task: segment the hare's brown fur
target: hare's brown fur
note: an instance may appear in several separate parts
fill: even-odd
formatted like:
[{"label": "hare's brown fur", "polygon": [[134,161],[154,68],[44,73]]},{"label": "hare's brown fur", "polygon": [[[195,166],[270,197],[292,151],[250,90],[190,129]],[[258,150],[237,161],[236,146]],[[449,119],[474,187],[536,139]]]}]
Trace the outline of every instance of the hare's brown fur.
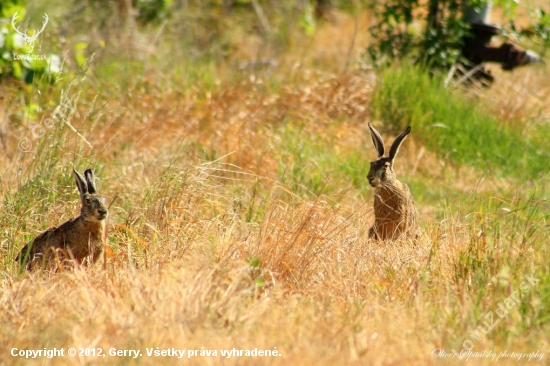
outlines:
[{"label": "hare's brown fur", "polygon": [[403,235],[414,238],[417,234],[418,214],[413,200],[407,185],[397,180],[394,184],[380,187],[375,190],[374,204],[375,222],[369,231],[369,237],[382,239],[382,240],[398,238]]},{"label": "hare's brown fur", "polygon": [[379,158],[371,163],[371,167],[367,177],[371,186],[375,187],[374,206],[375,221],[373,226],[369,229],[369,237],[384,240],[391,240],[404,237],[409,238],[416,238],[418,234],[418,213],[413,199],[408,186],[404,183],[398,180],[393,169],[393,162],[401,144],[404,140],[410,131],[410,126],[400,135],[395,140],[390,149],[389,156],[384,157],[385,150],[382,138],[374,128],[369,124],[370,129],[373,142],[378,152]]},{"label": "hare's brown fur", "polygon": [[103,251],[106,231],[106,219],[108,215],[108,211],[101,198],[96,193],[93,171],[89,168],[85,173],[85,179],[74,170],[75,179],[80,193],[82,204],[81,215],[58,226],[48,229],[23,247],[16,260],[25,265],[29,270],[36,266],[52,264],[57,261],[63,265],[73,259],[79,264],[95,263]]}]

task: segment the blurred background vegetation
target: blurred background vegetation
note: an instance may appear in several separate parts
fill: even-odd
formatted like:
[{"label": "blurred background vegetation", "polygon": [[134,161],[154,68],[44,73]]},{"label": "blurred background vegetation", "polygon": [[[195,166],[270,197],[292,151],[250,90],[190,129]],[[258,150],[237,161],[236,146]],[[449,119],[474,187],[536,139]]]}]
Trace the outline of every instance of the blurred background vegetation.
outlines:
[{"label": "blurred background vegetation", "polygon": [[[432,0],[424,2],[415,0],[374,2],[363,0],[347,0],[241,1],[131,0],[104,1],[98,0],[75,0],[68,5],[61,2],[26,2],[22,0],[1,0],[2,31],[0,75],[10,75],[29,82],[45,73],[50,75],[60,73],[59,62],[50,59],[64,53],[64,64],[73,71],[84,63],[86,58],[95,53],[100,57],[96,62],[114,55],[139,62],[151,58],[150,65],[153,61],[176,59],[197,63],[218,63],[233,59],[240,39],[256,37],[256,54],[244,61],[259,66],[275,62],[293,41],[293,33],[298,30],[313,37],[319,23],[335,21],[335,12],[344,12],[358,16],[367,12],[371,15],[371,25],[368,30],[372,40],[365,50],[365,62],[375,66],[407,57],[421,61],[430,67],[450,67],[459,60],[461,45],[469,27],[462,17],[465,6],[477,9],[486,3],[480,0]],[[550,13],[535,1],[521,3],[513,0],[498,0],[492,2],[501,9],[503,36],[527,46],[544,55],[550,42]],[[45,36],[39,39],[49,58],[47,62],[16,62],[14,54],[21,51],[22,39],[11,26],[11,18],[17,11],[30,35],[38,28],[42,14],[50,12],[52,21]],[[517,22],[518,14],[529,12],[529,22]]]},{"label": "blurred background vegetation", "polygon": [[[544,131],[536,123],[517,137],[518,125],[502,126],[492,114],[483,112],[448,88],[447,71],[460,60],[460,46],[469,26],[462,19],[463,6],[483,6],[483,1],[442,0],[422,2],[416,0],[379,2],[352,0],[282,1],[238,0],[231,1],[141,0],[103,1],[99,0],[47,1],[1,0],[0,79],[4,85],[14,85],[23,92],[24,103],[8,104],[4,120],[10,128],[19,131],[47,117],[47,108],[55,108],[60,95],[91,67],[88,81],[79,86],[81,92],[95,94],[94,104],[98,106],[120,98],[135,88],[148,91],[177,89],[181,93],[198,88],[208,93],[253,77],[264,80],[263,92],[278,91],[282,86],[301,82],[303,69],[315,69],[343,74],[356,70],[367,71],[384,66],[372,103],[365,107],[384,122],[383,130],[395,133],[408,124],[417,124],[420,132],[429,133],[426,146],[457,163],[468,163],[480,167],[488,163],[498,165],[505,174],[522,171],[532,177],[543,171],[548,149]],[[532,48],[545,57],[549,44],[550,17],[542,2],[519,3],[511,0],[498,0],[495,4],[500,22],[504,29],[501,39],[509,39]],[[50,19],[33,52],[44,57],[38,60],[20,60],[17,55],[25,54],[24,40],[11,26],[11,18],[18,11],[20,27],[30,35],[39,28],[45,13]],[[307,52],[317,43],[328,42],[319,31],[324,25],[349,27],[353,27],[351,39],[339,39],[338,49],[329,54]],[[430,19],[432,6],[438,7],[437,19]],[[522,159],[514,159],[516,150],[522,151]],[[420,89],[425,98],[416,98]]]}]

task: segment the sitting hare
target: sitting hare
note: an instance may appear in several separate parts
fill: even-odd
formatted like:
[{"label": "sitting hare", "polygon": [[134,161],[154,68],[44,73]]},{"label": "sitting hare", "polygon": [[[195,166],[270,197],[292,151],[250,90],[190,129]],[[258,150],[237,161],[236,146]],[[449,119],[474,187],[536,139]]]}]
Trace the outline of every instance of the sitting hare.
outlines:
[{"label": "sitting hare", "polygon": [[95,263],[103,251],[106,229],[106,222],[108,211],[104,203],[104,199],[96,194],[95,179],[92,169],[87,169],[84,173],[85,179],[77,172],[73,170],[74,175],[81,199],[82,205],[80,216],[68,221],[57,227],[51,228],[41,234],[32,241],[24,246],[16,259],[21,265],[25,265],[29,271],[36,266],[44,266],[56,258],[64,265],[66,261],[73,259],[79,264],[88,262]]},{"label": "sitting hare", "polygon": [[393,166],[394,159],[398,153],[399,147],[411,130],[410,126],[396,138],[391,147],[389,152],[389,156],[384,157],[385,149],[383,141],[380,135],[369,123],[369,128],[374,145],[378,153],[378,159],[372,162],[367,177],[371,186],[375,188],[374,207],[375,220],[374,224],[369,231],[369,238],[385,240],[387,239],[391,240],[403,237],[415,239],[418,234],[418,213],[408,186],[397,179]]}]

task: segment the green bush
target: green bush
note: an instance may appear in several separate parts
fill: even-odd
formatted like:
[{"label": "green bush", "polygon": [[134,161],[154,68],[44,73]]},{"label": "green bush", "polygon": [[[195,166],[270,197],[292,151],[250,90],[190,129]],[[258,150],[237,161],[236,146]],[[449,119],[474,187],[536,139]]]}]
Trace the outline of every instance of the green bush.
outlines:
[{"label": "green bush", "polygon": [[[431,0],[424,2],[416,0],[389,0],[381,4],[377,3],[373,6],[376,21],[370,30],[374,40],[367,50],[373,64],[377,66],[386,65],[394,59],[401,59],[405,57],[412,57],[419,63],[427,65],[431,68],[448,68],[460,60],[464,37],[468,34],[470,25],[463,20],[463,8],[468,7],[478,8],[485,5],[489,1],[481,0]],[[513,0],[496,0],[492,2],[504,9],[504,17],[507,22],[502,25],[504,35],[513,34],[516,39],[529,40],[545,47],[550,46],[550,16],[542,9],[530,6],[531,24],[520,28],[515,26],[514,21],[517,16],[518,2]]]}]

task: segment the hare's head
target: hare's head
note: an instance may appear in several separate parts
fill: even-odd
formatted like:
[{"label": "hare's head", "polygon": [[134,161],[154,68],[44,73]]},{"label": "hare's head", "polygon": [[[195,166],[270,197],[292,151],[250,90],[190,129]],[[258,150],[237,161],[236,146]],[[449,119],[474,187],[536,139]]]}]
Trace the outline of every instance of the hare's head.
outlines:
[{"label": "hare's head", "polygon": [[79,173],[74,170],[73,171],[82,202],[81,216],[87,221],[98,222],[107,218],[108,210],[104,203],[104,198],[99,196],[96,194],[95,179],[93,171],[91,169],[87,169],[84,173],[85,177],[84,179]]},{"label": "hare's head", "polygon": [[385,149],[383,141],[380,135],[369,123],[369,127],[373,143],[378,153],[378,159],[372,162],[371,161],[370,170],[367,177],[371,186],[374,187],[382,186],[386,184],[392,184],[396,179],[396,175],[393,169],[393,161],[398,152],[400,146],[411,130],[410,126],[405,129],[395,140],[391,146],[388,157],[384,157]]}]

